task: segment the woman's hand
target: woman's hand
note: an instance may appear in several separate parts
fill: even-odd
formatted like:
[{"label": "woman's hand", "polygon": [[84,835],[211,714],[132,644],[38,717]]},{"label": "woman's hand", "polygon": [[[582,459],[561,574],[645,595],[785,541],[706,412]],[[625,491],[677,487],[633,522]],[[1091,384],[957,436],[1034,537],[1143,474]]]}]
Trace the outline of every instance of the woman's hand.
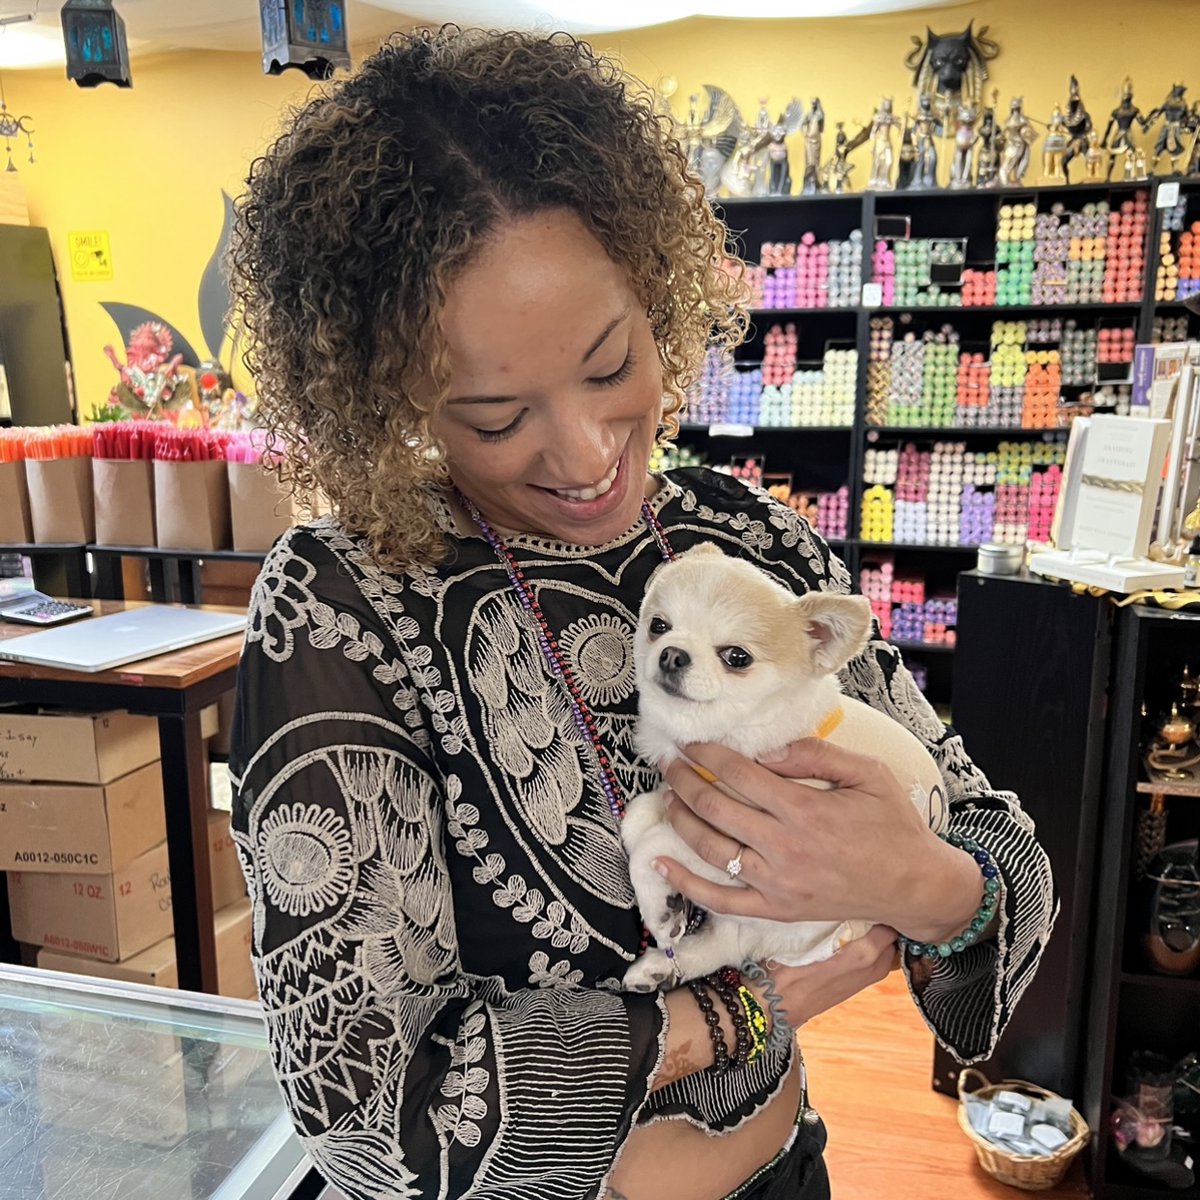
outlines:
[{"label": "woman's hand", "polygon": [[[785,759],[764,766],[720,745],[702,744],[687,748],[691,762],[678,760],[667,769],[666,780],[674,795],[667,814],[676,831],[700,857],[722,870],[743,846],[738,887],[713,884],[666,857],[657,862],[671,885],[702,907],[718,912],[783,921],[857,919],[887,925],[918,941],[941,941],[963,930],[974,915],[981,896],[979,869],[972,857],[940,840],[930,829],[890,770],[880,761],[818,739],[806,739],[789,746]],[[801,779],[827,781],[829,788],[796,782]]]},{"label": "woman's hand", "polygon": [[[798,1029],[808,1021],[885,978],[897,963],[897,932],[886,926],[876,925],[866,935],[849,943],[829,958],[814,964],[798,967],[764,965],[781,1000],[792,1029]],[[759,994],[760,1004],[766,1009],[766,1000]]]}]

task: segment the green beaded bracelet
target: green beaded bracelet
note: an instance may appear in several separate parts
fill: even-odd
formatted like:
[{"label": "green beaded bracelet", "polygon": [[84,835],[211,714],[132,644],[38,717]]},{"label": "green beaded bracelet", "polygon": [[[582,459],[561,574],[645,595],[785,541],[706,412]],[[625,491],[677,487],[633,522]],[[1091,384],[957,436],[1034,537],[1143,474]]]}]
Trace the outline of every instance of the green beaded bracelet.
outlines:
[{"label": "green beaded bracelet", "polygon": [[964,950],[975,943],[994,917],[999,903],[1000,874],[991,855],[974,840],[952,831],[940,835],[946,842],[971,854],[979,866],[984,882],[984,889],[980,905],[968,926],[959,934],[942,943],[924,943],[901,936],[899,940],[901,948],[916,956],[936,960]]}]

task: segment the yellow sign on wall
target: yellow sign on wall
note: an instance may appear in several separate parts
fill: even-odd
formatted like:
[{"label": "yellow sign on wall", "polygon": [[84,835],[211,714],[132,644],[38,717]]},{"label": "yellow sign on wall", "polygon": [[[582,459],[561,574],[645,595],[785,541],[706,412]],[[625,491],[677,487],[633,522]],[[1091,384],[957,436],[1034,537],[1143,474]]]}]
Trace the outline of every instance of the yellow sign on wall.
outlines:
[{"label": "yellow sign on wall", "polygon": [[108,231],[68,232],[68,246],[72,279],[77,282],[104,281],[113,279],[113,271]]}]

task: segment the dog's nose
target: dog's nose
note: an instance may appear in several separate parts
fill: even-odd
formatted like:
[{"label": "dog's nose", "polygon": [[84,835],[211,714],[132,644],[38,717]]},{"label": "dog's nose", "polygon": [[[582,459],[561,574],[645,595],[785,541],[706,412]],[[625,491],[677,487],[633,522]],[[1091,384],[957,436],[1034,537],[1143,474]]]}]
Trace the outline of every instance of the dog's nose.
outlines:
[{"label": "dog's nose", "polygon": [[687,652],[677,647],[669,646],[662,650],[659,657],[659,666],[661,671],[668,674],[678,673],[689,665],[691,660]]}]

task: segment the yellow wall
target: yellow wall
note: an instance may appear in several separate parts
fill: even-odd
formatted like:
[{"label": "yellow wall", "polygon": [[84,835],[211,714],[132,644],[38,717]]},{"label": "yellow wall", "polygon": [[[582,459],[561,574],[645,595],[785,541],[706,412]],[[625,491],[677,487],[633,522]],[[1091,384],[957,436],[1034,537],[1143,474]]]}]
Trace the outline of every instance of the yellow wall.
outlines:
[{"label": "yellow wall", "polygon": [[[100,301],[140,304],[171,322],[204,354],[196,301],[200,276],[215,246],[222,222],[221,189],[236,194],[251,158],[277,127],[281,108],[300,99],[311,85],[294,71],[277,78],[263,77],[258,54],[194,53],[135,59],[133,89],[79,90],[58,72],[9,72],[5,82],[10,109],[34,117],[37,165],[17,159],[33,222],[49,227],[62,278],[81,408],[86,412],[106,397],[114,376],[101,348],[118,336]],[[792,97],[822,97],[831,138],[835,119],[867,120],[880,94],[892,94],[901,112],[912,90],[903,62],[912,33],[958,30],[974,17],[1002,46],[987,86],[1000,88],[1003,106],[1013,93],[1024,93],[1028,113],[1044,120],[1054,102],[1065,100],[1068,75],[1075,70],[1093,118],[1106,120],[1125,74],[1132,75],[1144,111],[1159,103],[1174,80],[1192,81],[1192,98],[1200,98],[1196,54],[1199,0],[1003,0],[894,15],[831,20],[727,21],[701,19],[591,39],[599,47],[620,54],[629,68],[648,81],[667,75],[677,78],[676,111],[681,112],[688,93],[707,81],[727,88],[751,120],[763,95],[776,111]],[[90,228],[110,231],[115,275],[110,283],[72,283],[66,255],[66,233]],[[854,177],[861,185],[868,171],[862,150]]]}]

